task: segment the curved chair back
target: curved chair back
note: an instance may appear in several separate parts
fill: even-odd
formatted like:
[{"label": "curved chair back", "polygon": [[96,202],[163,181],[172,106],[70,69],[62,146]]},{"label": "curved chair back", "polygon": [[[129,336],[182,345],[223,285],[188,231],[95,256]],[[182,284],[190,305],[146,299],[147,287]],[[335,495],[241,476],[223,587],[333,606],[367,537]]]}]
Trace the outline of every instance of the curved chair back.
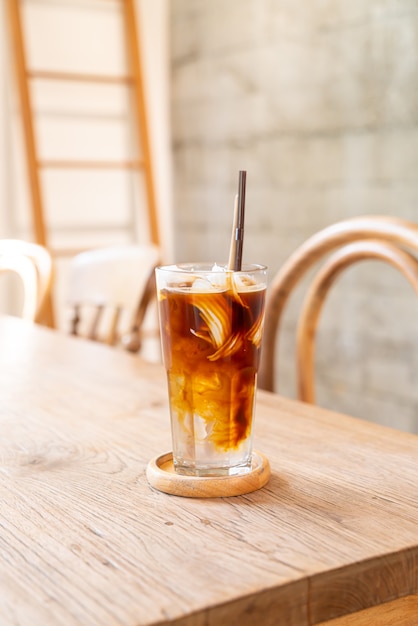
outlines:
[{"label": "curved chair back", "polygon": [[42,246],[38,244],[21,240],[13,239],[4,239],[0,241],[0,272],[12,272],[20,277],[23,285],[23,304],[21,316],[26,319],[33,321],[39,321],[43,306],[51,287],[52,273],[52,260],[48,251]]},{"label": "curved chair back", "polygon": [[266,306],[265,326],[260,370],[258,381],[260,389],[275,390],[275,354],[278,349],[278,333],[284,308],[293,290],[309,269],[331,252],[325,263],[314,278],[304,300],[297,328],[297,362],[298,396],[300,400],[315,403],[314,376],[315,336],[320,313],[329,289],[344,269],[357,262],[367,259],[378,259],[389,263],[403,273],[418,295],[418,251],[418,225],[398,218],[382,216],[363,216],[339,222],[318,232],[302,244],[289,258],[275,276],[270,286]]},{"label": "curved chair back", "polygon": [[71,334],[80,335],[112,345],[122,343],[126,349],[135,352],[140,350],[142,327],[148,307],[155,294],[154,271],[160,259],[160,250],[155,245],[124,245],[97,249],[80,253],[72,259],[70,267],[67,302],[72,309],[71,322]]}]

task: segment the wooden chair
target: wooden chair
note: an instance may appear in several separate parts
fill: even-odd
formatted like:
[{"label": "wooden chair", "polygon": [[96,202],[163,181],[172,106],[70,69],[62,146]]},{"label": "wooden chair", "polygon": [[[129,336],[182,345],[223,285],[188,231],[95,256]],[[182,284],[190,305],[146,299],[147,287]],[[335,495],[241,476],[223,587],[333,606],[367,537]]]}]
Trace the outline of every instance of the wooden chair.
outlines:
[{"label": "wooden chair", "polygon": [[340,222],[324,229],[312,236],[293,253],[278,272],[271,283],[267,300],[264,336],[258,384],[260,388],[273,391],[275,378],[275,353],[277,349],[277,338],[281,319],[285,305],[292,291],[308,270],[326,255],[332,252],[314,278],[305,297],[297,326],[297,338],[296,342],[298,399],[315,404],[314,379],[315,336],[319,318],[327,293],[334,282],[344,269],[359,261],[367,259],[378,259],[388,262],[402,272],[418,295],[418,261],[416,257],[418,253],[418,225],[398,218],[379,216],[362,216]]},{"label": "wooden chair", "polygon": [[31,242],[14,239],[1,239],[0,244],[0,272],[11,272],[19,276],[23,285],[23,305],[21,315],[24,319],[37,322],[41,321],[44,304],[51,288],[52,272],[52,260],[48,251],[41,245]]},{"label": "wooden chair", "polygon": [[129,351],[136,352],[141,348],[143,335],[143,326],[146,314],[155,294],[155,284],[154,271],[160,259],[159,248],[153,245],[126,245],[121,246],[101,248],[81,253],[73,258],[70,265],[67,304],[72,308],[70,334],[84,336],[92,340],[101,341],[110,345],[121,345]]}]

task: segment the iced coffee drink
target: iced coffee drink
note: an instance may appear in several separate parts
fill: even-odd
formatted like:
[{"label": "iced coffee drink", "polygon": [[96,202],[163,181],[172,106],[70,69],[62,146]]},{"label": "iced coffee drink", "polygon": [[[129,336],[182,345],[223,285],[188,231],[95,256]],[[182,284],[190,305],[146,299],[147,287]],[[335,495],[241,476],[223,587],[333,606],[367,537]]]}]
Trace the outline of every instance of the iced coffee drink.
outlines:
[{"label": "iced coffee drink", "polygon": [[167,371],[173,446],[173,459],[176,472],[195,476],[228,475],[243,473],[251,467],[254,403],[263,326],[266,285],[266,268],[262,266],[249,266],[236,273],[219,266],[185,264],[177,266],[168,266],[157,269],[157,282],[160,322],[164,363]]}]

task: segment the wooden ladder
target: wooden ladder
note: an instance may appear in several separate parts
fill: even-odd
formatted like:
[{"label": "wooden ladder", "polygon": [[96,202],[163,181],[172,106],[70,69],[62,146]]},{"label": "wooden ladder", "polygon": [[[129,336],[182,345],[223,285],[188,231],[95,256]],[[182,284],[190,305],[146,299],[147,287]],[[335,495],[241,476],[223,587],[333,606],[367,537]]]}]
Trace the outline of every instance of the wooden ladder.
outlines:
[{"label": "wooden ladder", "polygon": [[[151,156],[140,46],[135,5],[135,0],[119,0],[123,9],[126,48],[129,72],[122,76],[59,72],[54,72],[40,69],[32,70],[28,67],[24,31],[22,24],[22,10],[20,0],[7,0],[10,24],[11,42],[14,57],[17,88],[19,93],[27,169],[28,173],[34,234],[35,241],[44,246],[54,255],[59,255],[59,250],[55,253],[50,250],[47,224],[45,218],[44,204],[40,173],[43,168],[112,169],[122,169],[137,170],[144,175],[147,217],[149,225],[150,242],[160,246],[160,240],[153,171]],[[31,99],[30,81],[38,78],[46,80],[69,81],[109,84],[125,84],[131,88],[135,104],[134,109],[135,116],[134,131],[140,159],[121,161],[100,161],[40,160],[34,127],[34,112]],[[52,293],[45,307],[45,324],[54,327],[54,319]]]}]

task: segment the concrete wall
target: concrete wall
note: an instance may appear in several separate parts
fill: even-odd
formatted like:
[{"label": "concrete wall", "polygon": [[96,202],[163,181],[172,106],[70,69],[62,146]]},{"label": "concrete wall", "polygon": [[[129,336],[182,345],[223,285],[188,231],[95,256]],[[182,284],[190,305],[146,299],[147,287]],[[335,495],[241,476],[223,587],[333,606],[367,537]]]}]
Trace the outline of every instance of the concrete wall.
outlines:
[{"label": "concrete wall", "polygon": [[[206,0],[171,0],[172,91],[172,121],[174,148],[174,209],[176,233],[176,256],[178,260],[227,259],[234,197],[239,169],[248,170],[244,259],[268,264],[272,276],[289,254],[314,231],[339,220],[364,213],[394,215],[418,222],[418,4],[416,0]],[[366,262],[349,270],[334,288],[322,316],[317,354],[318,404],[418,433],[418,300],[405,280],[394,270],[378,262]],[[293,340],[296,316],[304,285],[300,286],[287,309],[280,347],[279,391],[294,396]]]}]

